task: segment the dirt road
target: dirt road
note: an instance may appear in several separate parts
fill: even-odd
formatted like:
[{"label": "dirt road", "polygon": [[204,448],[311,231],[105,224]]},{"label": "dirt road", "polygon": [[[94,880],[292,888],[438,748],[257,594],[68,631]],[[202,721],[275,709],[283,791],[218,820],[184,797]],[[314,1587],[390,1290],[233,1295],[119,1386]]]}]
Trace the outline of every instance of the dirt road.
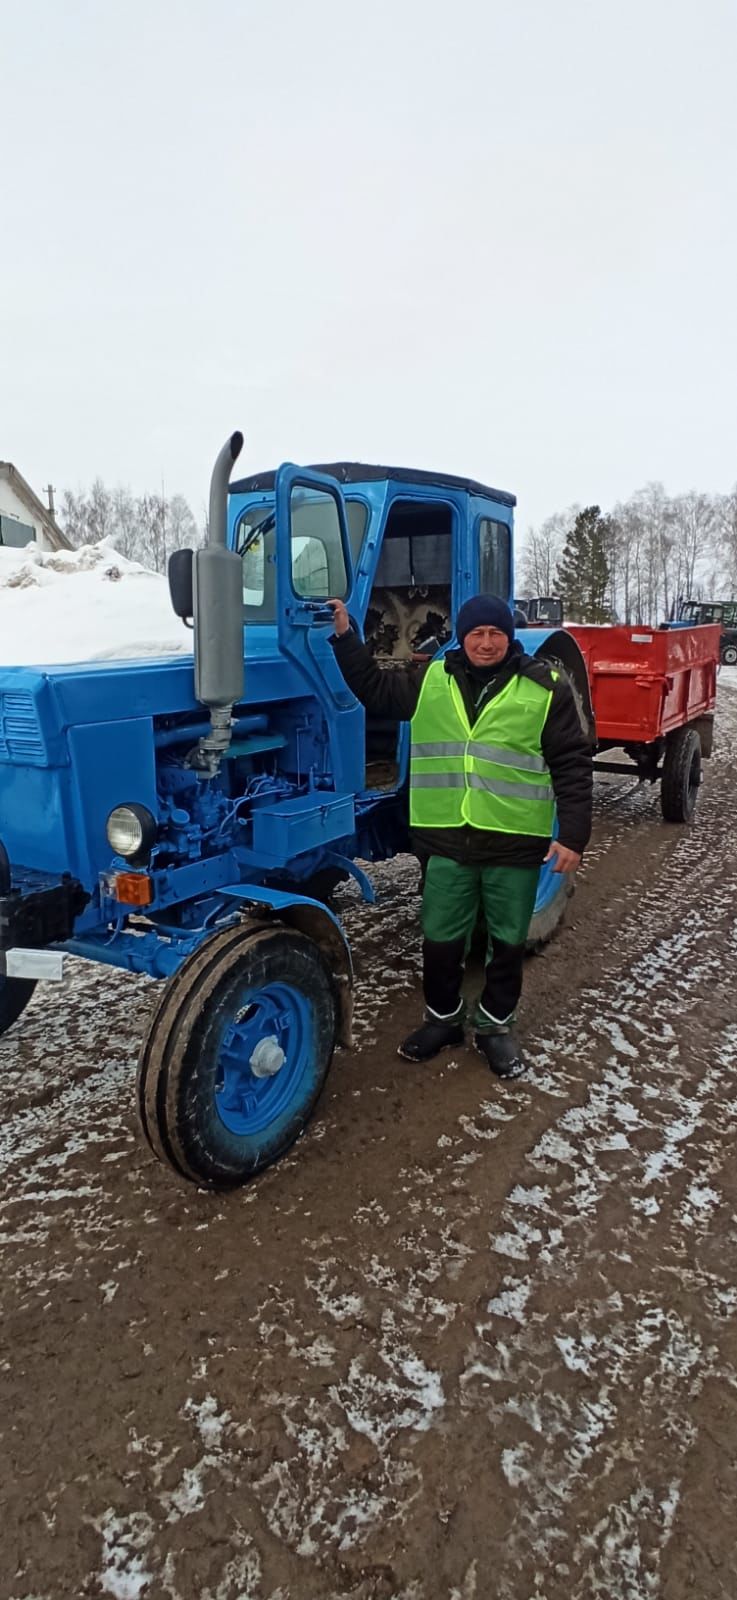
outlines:
[{"label": "dirt road", "polygon": [[380,905],[366,909],[349,892],[343,906],[359,969],[357,1051],[337,1056],[321,1112],[294,1154],[249,1189],[224,1198],[179,1186],[145,1148],[134,1125],[132,1083],[140,1026],[153,989],[123,976],[72,965],[66,991],[38,993],[20,1031],[0,1041],[4,1109],[1,1148],[3,1301],[0,1597],[15,1600],[107,1595],[123,1600],[671,1600],[737,1596],[737,1167],[735,1163],[737,1035],[735,986],[737,690],[720,690],[719,741],[692,829],[662,825],[656,793],[613,778],[598,782],[596,836],[563,934],[528,970],[521,1030],[531,1068],[526,1081],[504,1088],[470,1049],[421,1070],[396,1059],[395,1042],[419,1014],[416,867],[406,859],[377,870]]}]

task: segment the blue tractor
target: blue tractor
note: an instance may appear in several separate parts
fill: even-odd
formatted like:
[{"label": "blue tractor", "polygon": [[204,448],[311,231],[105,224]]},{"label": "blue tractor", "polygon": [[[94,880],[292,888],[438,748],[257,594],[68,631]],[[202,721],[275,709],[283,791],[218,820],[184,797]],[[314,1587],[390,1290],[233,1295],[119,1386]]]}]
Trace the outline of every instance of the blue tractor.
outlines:
[{"label": "blue tractor", "polygon": [[[137,1096],[142,1125],[155,1154],[184,1178],[209,1186],[237,1185],[281,1155],[305,1127],[325,1081],[336,1042],[350,1043],[352,971],[348,944],[329,900],[336,883],[352,876],[367,901],[374,895],[363,866],[409,848],[407,818],[408,726],[374,722],[347,689],[333,655],[328,597],[345,597],[356,626],[386,664],[431,656],[451,643],[456,608],[476,591],[513,596],[513,496],[472,481],[439,474],[344,463],[316,468],[289,466],[229,483],[243,439],[235,433],[218,456],[211,483],[208,543],[171,561],[170,584],[175,611],[193,624],[194,668],[190,657],[0,670],[0,1034],[18,1021],[38,981],[59,978],[66,953],[165,980],[141,1047]],[[592,723],[587,678],[577,645],[563,631],[525,629],[525,649],[555,662],[577,687],[582,719]],[[542,943],[562,917],[568,885],[543,868],[530,942]]]}]

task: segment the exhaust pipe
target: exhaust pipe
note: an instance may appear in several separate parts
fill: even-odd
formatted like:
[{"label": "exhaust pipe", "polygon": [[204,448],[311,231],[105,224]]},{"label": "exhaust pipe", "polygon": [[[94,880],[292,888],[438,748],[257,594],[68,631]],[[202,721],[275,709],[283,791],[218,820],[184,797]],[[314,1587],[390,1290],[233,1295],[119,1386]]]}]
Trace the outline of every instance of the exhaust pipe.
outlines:
[{"label": "exhaust pipe", "polygon": [[235,431],[219,453],[212,472],[210,489],[208,538],[206,544],[195,552],[193,567],[193,599],[195,690],[196,697],[210,712],[210,731],[199,742],[190,759],[190,764],[211,776],[216,774],[231,742],[233,705],[243,700],[244,685],[242,566],[240,557],[227,547],[227,495],[231,469],[242,448],[244,435]]}]

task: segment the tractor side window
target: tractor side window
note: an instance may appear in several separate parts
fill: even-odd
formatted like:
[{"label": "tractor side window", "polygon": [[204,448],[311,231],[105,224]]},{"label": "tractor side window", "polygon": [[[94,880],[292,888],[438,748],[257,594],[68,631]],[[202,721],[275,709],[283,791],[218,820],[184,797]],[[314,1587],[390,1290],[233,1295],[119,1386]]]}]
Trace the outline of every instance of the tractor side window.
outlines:
[{"label": "tractor side window", "polygon": [[254,506],[245,511],[239,521],[236,533],[236,549],[241,556],[244,615],[246,621],[272,622],[275,618],[274,566],[275,552],[275,521],[273,503]]},{"label": "tractor side window", "polygon": [[484,516],[479,523],[479,544],[480,592],[493,595],[507,601],[509,600],[511,583],[510,532],[508,525]]},{"label": "tractor side window", "polygon": [[357,568],[369,517],[369,507],[362,501],[345,497],[344,501],[347,526],[354,567]]},{"label": "tractor side window", "polygon": [[290,498],[292,566],[292,587],[298,596],[309,599],[345,598],[348,591],[348,577],[345,563],[338,503],[331,493],[295,483]]}]

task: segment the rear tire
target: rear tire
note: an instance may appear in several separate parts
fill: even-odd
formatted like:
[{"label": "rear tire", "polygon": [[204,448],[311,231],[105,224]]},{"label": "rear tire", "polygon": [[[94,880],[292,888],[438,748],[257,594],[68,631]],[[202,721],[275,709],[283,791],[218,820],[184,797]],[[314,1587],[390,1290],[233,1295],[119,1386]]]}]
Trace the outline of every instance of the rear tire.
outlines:
[{"label": "rear tire", "polygon": [[695,810],[702,773],[701,744],[698,732],[692,726],[683,726],[667,737],[661,784],[661,805],[664,821],[687,824],[692,818]]},{"label": "rear tire", "polygon": [[35,980],[18,978],[9,978],[0,976],[0,1035],[4,1034],[18,1019],[30,1001],[36,986]]},{"label": "rear tire", "polygon": [[[315,943],[297,932],[278,926],[231,930],[208,941],[181,967],[156,1011],[142,1049],[139,1068],[139,1104],[144,1130],[156,1155],[187,1179],[208,1187],[234,1187],[279,1159],[302,1133],[314,1109],[327,1076],[335,1044],[337,1007],[330,975]],[[267,1043],[283,1055],[283,1062],[272,1076],[257,1076],[251,1066],[257,1048]]]}]

